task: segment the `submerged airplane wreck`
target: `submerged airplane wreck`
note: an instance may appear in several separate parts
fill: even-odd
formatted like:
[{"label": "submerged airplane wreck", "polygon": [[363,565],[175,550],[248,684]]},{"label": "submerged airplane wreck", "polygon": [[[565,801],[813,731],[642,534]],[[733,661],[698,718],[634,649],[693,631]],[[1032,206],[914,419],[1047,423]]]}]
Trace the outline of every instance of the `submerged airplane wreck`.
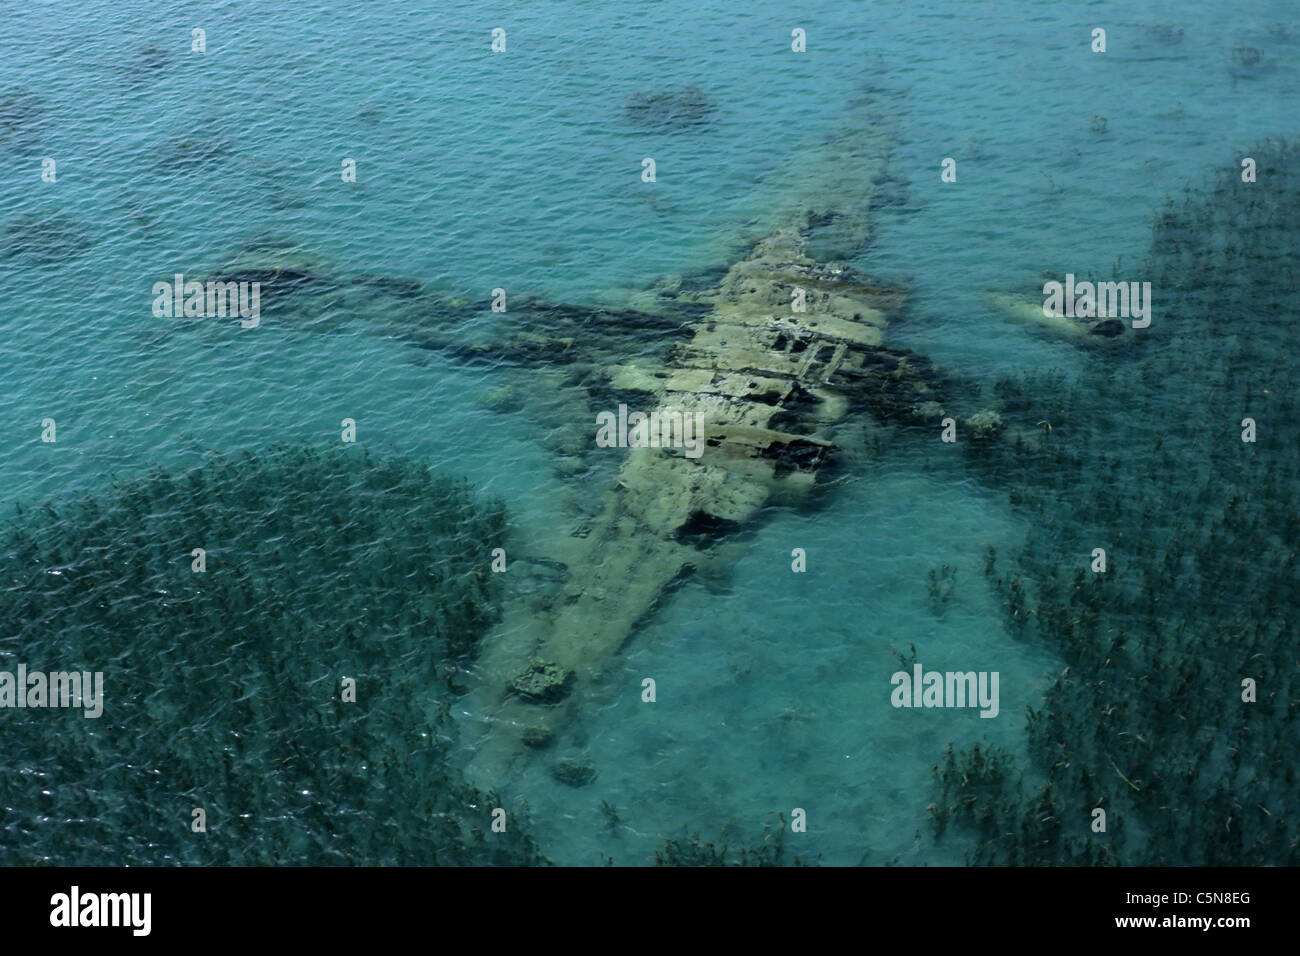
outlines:
[{"label": "submerged airplane wreck", "polygon": [[[371,275],[342,279],[318,264],[255,242],[213,277],[228,282],[259,278],[270,323],[278,305],[292,305],[292,325],[331,332],[363,303],[376,330],[461,362],[504,370],[525,368],[530,386],[553,384],[575,458],[623,455],[613,482],[579,526],[560,529],[545,541],[521,543],[507,574],[527,575],[529,563],[546,565],[551,579],[533,595],[505,602],[503,619],[474,664],[473,708],[485,722],[470,775],[496,783],[517,757],[556,741],[567,719],[583,704],[610,659],[677,584],[711,562],[724,538],[748,528],[768,505],[808,498],[841,448],[840,434],[900,427],[958,422],[978,442],[1000,435],[1001,419],[990,409],[962,418],[949,410],[956,384],[918,355],[884,344],[888,325],[904,306],[907,291],[871,281],[845,264],[870,238],[869,216],[878,203],[897,199],[888,163],[900,107],[884,91],[872,91],[847,111],[842,128],[802,155],[785,180],[771,185],[771,205],[750,228],[745,250],[705,280],[672,284],[625,308],[572,306],[516,297],[509,312],[516,329],[493,341],[466,341],[459,332],[482,306],[432,297],[418,282]],[[678,415],[703,424],[702,448],[661,447],[601,448],[596,440],[598,415],[621,404],[660,418]],[[556,776],[576,786],[592,778],[585,770]]]},{"label": "submerged airplane wreck", "polygon": [[[831,429],[854,413],[867,412],[883,422],[918,423],[942,417],[942,378],[923,358],[883,345],[885,328],[906,297],[902,291],[874,286],[848,268],[814,259],[807,251],[822,212],[806,208],[797,220],[774,230],[730,268],[715,289],[689,295],[710,309],[689,327],[689,338],[672,346],[661,364],[624,364],[606,370],[607,386],[631,406],[656,414],[680,413],[704,421],[704,446],[697,458],[671,447],[629,449],[601,511],[584,531],[581,547],[565,561],[570,574],[542,627],[507,612],[507,640],[485,651],[480,670],[505,695],[493,719],[529,736],[496,741],[496,748],[549,740],[551,727],[565,718],[561,704],[580,692],[676,582],[691,573],[717,538],[746,527],[769,502],[809,493],[836,447]],[[807,305],[803,312],[791,307],[799,299]]]},{"label": "submerged airplane wreck", "polygon": [[[501,626],[478,660],[478,708],[488,725],[470,769],[474,775],[495,781],[526,748],[548,747],[586,703],[607,663],[677,584],[708,564],[722,539],[750,527],[768,505],[808,498],[839,450],[838,428],[934,425],[936,440],[953,384],[923,357],[884,344],[888,325],[904,306],[907,291],[874,282],[841,263],[865,244],[876,184],[887,179],[892,124],[870,99],[852,115],[851,132],[830,138],[802,170],[774,225],[706,288],[674,294],[670,311],[692,316],[680,324],[672,344],[663,353],[590,368],[582,381],[598,410],[597,396],[658,417],[677,414],[703,422],[703,450],[696,456],[674,447],[639,447],[607,453],[625,456],[599,510],[565,542],[547,542],[548,557],[561,558],[559,587],[538,601],[507,604]],[[972,436],[991,437],[997,414],[986,410],[960,421]],[[591,777],[556,773],[557,779],[578,787]]]}]

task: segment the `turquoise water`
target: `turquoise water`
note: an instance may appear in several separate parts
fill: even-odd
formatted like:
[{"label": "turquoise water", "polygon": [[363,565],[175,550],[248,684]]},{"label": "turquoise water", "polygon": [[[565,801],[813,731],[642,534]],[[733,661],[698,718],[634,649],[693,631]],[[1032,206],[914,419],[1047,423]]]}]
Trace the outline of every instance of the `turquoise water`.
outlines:
[{"label": "turquoise water", "polygon": [[[834,129],[864,85],[890,90],[900,136],[890,166],[907,196],[876,213],[874,239],[854,265],[911,290],[906,314],[888,338],[977,383],[1020,370],[1056,368],[1069,379],[1085,359],[1072,347],[1008,322],[985,306],[981,291],[1014,289],[1043,270],[1130,273],[1148,248],[1152,218],[1165,198],[1264,138],[1294,135],[1300,36],[1293,3],[1263,2],[1240,11],[1196,3],[823,3],[683,4],[174,4],[5,4],[0,50],[0,94],[22,87],[22,121],[1,128],[0,229],[31,215],[60,217],[81,241],[64,236],[48,261],[0,249],[0,313],[7,335],[0,375],[0,505],[101,488],[109,477],[286,439],[335,443],[342,418],[355,418],[361,443],[428,462],[504,499],[517,533],[533,543],[570,525],[606,487],[602,472],[569,480],[555,473],[541,418],[559,402],[546,379],[506,379],[380,333],[364,308],[321,335],[268,319],[253,336],[231,326],[153,317],[153,282],[212,271],[256,235],[291,241],[341,273],[415,277],[432,290],[485,304],[464,336],[488,335],[500,318],[485,308],[492,290],[578,303],[619,303],[660,277],[724,264],[738,237],[760,232],[787,170]],[[688,583],[623,651],[568,740],[600,770],[591,788],[565,788],[538,762],[494,783],[557,863],[644,863],[664,835],[752,828],[770,811],[808,810],[799,852],[836,864],[960,862],[962,849],[919,839],[932,768],[944,744],[986,741],[1023,749],[1023,713],[1063,662],[1048,649],[1011,638],[981,572],[985,549],[1010,550],[1032,530],[1004,493],[934,448],[905,443],[857,463],[818,509],[771,511],[718,580]],[[1001,719],[892,709],[881,675],[910,643],[928,668],[1001,671]],[[689,84],[705,89],[719,108],[700,130],[648,131],[629,126],[623,107],[633,92]],[[958,570],[952,599],[938,612],[927,595],[927,572],[946,564]],[[1272,69],[1241,78],[1229,71],[1234,45],[1257,46]],[[484,403],[504,379],[523,388],[523,410],[502,414]],[[1182,42],[1164,45],[1145,25],[1181,26]],[[1108,29],[1108,53],[1088,52],[1092,27]],[[809,573],[790,574],[790,550],[807,549]],[[807,30],[809,53],[790,53],[791,28]],[[657,705],[639,702],[641,678],[657,680]],[[206,30],[207,53],[188,52],[191,28]],[[507,53],[490,53],[490,30],[507,29]],[[939,181],[943,158],[957,158],[958,183]],[[58,443],[39,441],[44,417],[58,421]],[[357,183],[340,182],[342,158],[357,159]],[[40,181],[42,158],[57,159],[57,183]],[[657,160],[657,183],[639,181],[645,156]],[[621,823],[610,832],[600,801],[616,805]],[[482,718],[468,703],[452,710],[467,725]]]}]

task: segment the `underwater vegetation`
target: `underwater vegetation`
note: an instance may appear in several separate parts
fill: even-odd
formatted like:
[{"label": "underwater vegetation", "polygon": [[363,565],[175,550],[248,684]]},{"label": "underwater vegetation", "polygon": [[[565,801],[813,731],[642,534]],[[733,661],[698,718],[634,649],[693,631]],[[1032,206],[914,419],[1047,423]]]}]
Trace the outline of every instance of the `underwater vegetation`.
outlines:
[{"label": "underwater vegetation", "polygon": [[58,263],[81,252],[91,244],[90,236],[70,217],[56,212],[31,211],[23,214],[6,224],[0,243],[0,257],[43,264]]},{"label": "underwater vegetation", "polygon": [[155,46],[151,46],[138,51],[133,57],[131,63],[131,69],[136,72],[158,72],[164,69],[169,65],[171,58],[168,52]]},{"label": "underwater vegetation", "polygon": [[588,762],[575,758],[563,758],[551,766],[551,773],[553,778],[564,785],[576,788],[584,787],[594,781],[597,775],[597,769]]},{"label": "underwater vegetation", "polygon": [[655,852],[655,866],[698,867],[720,867],[731,866],[748,867],[817,865],[798,857],[787,859],[784,846],[785,824],[782,814],[776,812],[777,824],[766,823],[761,836],[756,844],[738,844],[724,835],[716,842],[703,840],[698,833],[691,833],[678,838],[666,838]]},{"label": "underwater vegetation", "polygon": [[1176,46],[1182,43],[1184,36],[1183,28],[1174,24],[1162,23],[1143,27],[1146,36],[1154,42],[1167,46]]},{"label": "underwater vegetation", "polygon": [[235,147],[229,136],[215,129],[198,136],[188,134],[173,138],[155,148],[155,163],[159,168],[170,171],[186,171],[228,159],[235,155]]},{"label": "underwater vegetation", "polygon": [[25,87],[12,87],[0,93],[0,149],[13,149],[32,145],[45,114],[45,107],[35,93]]},{"label": "underwater vegetation", "polygon": [[1231,50],[1230,55],[1231,64],[1229,72],[1235,78],[1255,79],[1272,72],[1276,64],[1264,58],[1262,53],[1258,48],[1248,44],[1235,44]]},{"label": "underwater vegetation", "polygon": [[[977,837],[969,862],[1029,865],[1295,865],[1300,862],[1300,819],[1294,742],[1300,738],[1300,586],[1300,426],[1293,385],[1300,377],[1297,264],[1300,245],[1300,144],[1270,141],[1245,152],[1259,163],[1258,183],[1244,183],[1234,159],[1203,187],[1191,188],[1156,213],[1150,252],[1140,271],[1160,294],[1147,348],[1091,358],[1072,385],[1049,373],[1002,379],[994,388],[1011,437],[998,445],[969,446],[970,458],[1030,516],[1033,529],[1018,556],[989,556],[985,574],[1001,595],[1011,632],[1024,641],[1048,642],[1066,661],[1028,716],[1030,763],[990,746],[945,754],[935,770],[936,797],[929,809],[939,840],[952,827]],[[1094,810],[1106,811],[1106,832],[1092,832]],[[1105,548],[1107,568],[1093,570],[1093,548]],[[1243,701],[1245,678],[1257,684],[1255,702]],[[1256,424],[1256,441],[1245,441],[1246,418]]]},{"label": "underwater vegetation", "polygon": [[[284,445],[212,459],[189,471],[154,471],[91,496],[17,509],[0,531],[0,669],[103,671],[104,709],[100,718],[86,718],[80,709],[6,709],[0,771],[0,852],[7,863],[76,865],[257,864],[534,864],[546,862],[517,819],[488,837],[496,795],[475,790],[447,761],[456,736],[447,716],[456,676],[472,660],[478,641],[497,616],[497,598],[486,558],[505,532],[503,507],[475,502],[468,487],[413,461],[354,449]],[[193,809],[205,810],[207,832],[191,831]],[[341,699],[344,677],[356,680],[355,703]],[[206,548],[206,570],[193,570],[195,547]]]},{"label": "underwater vegetation", "polygon": [[1261,60],[1261,52],[1255,47],[1243,44],[1239,44],[1233,47],[1232,54],[1232,58],[1234,63],[1240,66],[1251,67],[1257,66]]},{"label": "underwater vegetation", "polygon": [[625,110],[630,123],[635,126],[646,129],[679,130],[701,127],[709,121],[716,109],[716,105],[704,91],[692,85],[686,85],[653,91],[638,91],[629,98]]}]

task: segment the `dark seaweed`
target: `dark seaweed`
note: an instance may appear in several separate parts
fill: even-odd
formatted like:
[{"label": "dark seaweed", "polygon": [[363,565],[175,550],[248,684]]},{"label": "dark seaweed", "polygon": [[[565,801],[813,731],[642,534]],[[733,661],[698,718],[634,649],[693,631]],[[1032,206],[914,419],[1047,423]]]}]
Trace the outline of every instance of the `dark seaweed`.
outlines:
[{"label": "dark seaweed", "polygon": [[[946,753],[935,770],[938,796],[931,810],[938,833],[953,824],[977,836],[970,862],[1003,864],[1294,865],[1300,862],[1295,743],[1300,737],[1298,677],[1300,601],[1300,425],[1292,384],[1300,378],[1300,339],[1295,322],[1300,241],[1300,145],[1269,141],[1246,153],[1258,161],[1258,183],[1243,183],[1235,159],[1218,178],[1159,211],[1145,271],[1161,304],[1150,329],[1152,346],[1133,361],[1097,361],[1074,387],[1052,389],[1041,375],[1000,382],[996,390],[1022,437],[978,461],[1035,519],[1035,529],[1012,565],[987,569],[1003,599],[1011,632],[1056,648],[1066,665],[1027,717],[1032,763],[1026,765],[995,748]],[[1107,573],[1093,573],[1088,558],[1094,546],[1107,549]],[[1257,420],[1258,442],[1242,442],[1243,417]],[[1107,811],[1107,831],[1094,834],[1090,825],[1096,808]],[[1257,702],[1242,702],[1245,678],[1257,682]]]},{"label": "dark seaweed", "polygon": [[[243,864],[522,864],[546,862],[510,813],[506,833],[489,833],[497,796],[475,790],[447,763],[454,735],[448,719],[450,677],[467,662],[497,612],[489,556],[504,534],[503,507],[476,505],[466,485],[431,474],[423,464],[349,448],[280,447],[215,459],[189,472],[155,471],[92,496],[20,510],[0,533],[0,669],[104,671],[104,714],[88,720],[79,709],[5,709],[0,778],[0,848],[7,863],[76,865]],[[343,677],[357,680],[357,703],[340,701]],[[191,832],[191,810],[206,811],[207,833]],[[207,571],[191,570],[194,547],[207,548]]]}]

